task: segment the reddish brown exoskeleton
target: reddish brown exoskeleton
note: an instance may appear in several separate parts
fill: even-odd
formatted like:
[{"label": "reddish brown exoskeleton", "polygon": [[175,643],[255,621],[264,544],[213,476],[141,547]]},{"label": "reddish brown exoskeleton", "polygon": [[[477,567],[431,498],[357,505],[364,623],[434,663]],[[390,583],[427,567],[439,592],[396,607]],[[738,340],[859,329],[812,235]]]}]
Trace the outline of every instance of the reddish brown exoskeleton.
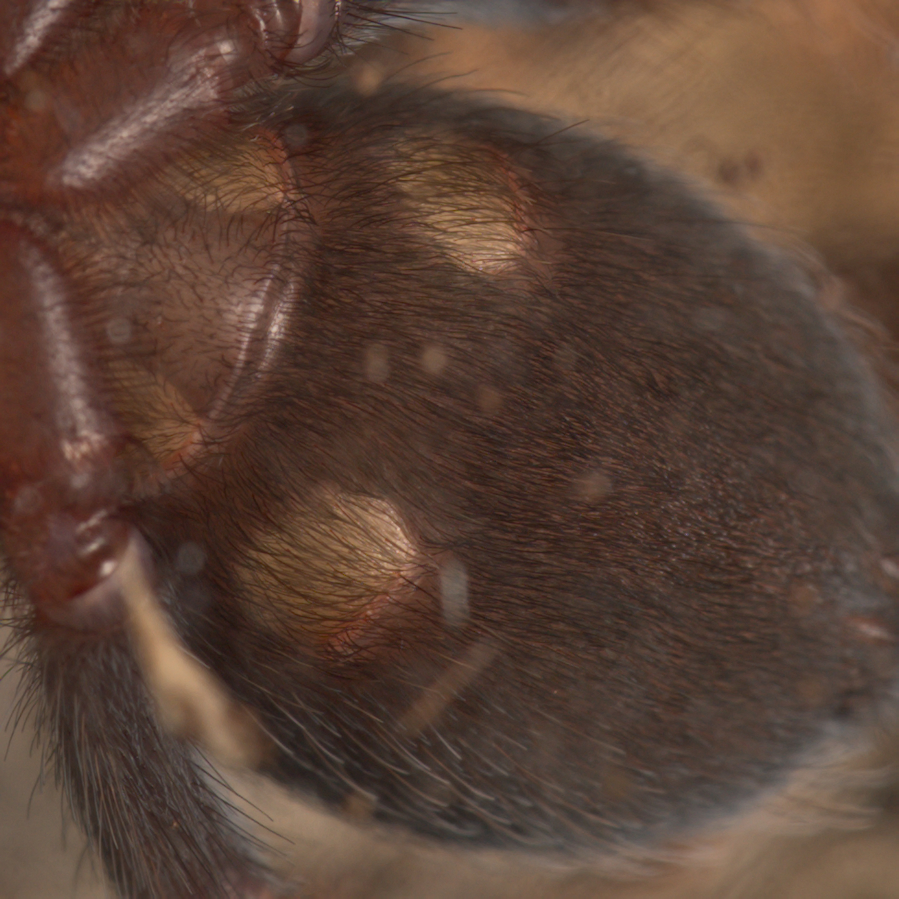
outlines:
[{"label": "reddish brown exoskeleton", "polygon": [[802,772],[817,764],[840,794],[839,765],[859,764],[892,702],[896,671],[898,498],[895,421],[867,364],[825,308],[837,284],[760,245],[680,182],[614,144],[536,117],[417,86],[365,91],[312,79],[322,51],[378,6],[247,2],[239,3],[8,3],[4,5],[0,250],[0,467],[2,536],[39,725],[73,810],[123,897],[262,897],[283,887],[229,809],[195,744],[259,770],[334,809],[464,850],[497,849],[514,871],[519,853],[612,867],[622,858],[668,857],[674,846],[739,826],[741,816],[807,800]]}]

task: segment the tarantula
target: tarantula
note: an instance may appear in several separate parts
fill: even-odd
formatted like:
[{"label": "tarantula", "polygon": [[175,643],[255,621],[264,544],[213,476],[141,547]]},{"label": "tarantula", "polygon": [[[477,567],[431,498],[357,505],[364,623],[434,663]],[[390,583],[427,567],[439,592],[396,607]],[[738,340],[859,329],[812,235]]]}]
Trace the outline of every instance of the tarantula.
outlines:
[{"label": "tarantula", "polygon": [[528,858],[613,873],[672,859],[682,846],[741,839],[747,819],[815,821],[815,807],[854,793],[853,769],[874,770],[880,733],[895,708],[899,579],[899,494],[896,417],[883,381],[840,310],[847,287],[821,264],[765,242],[704,196],[701,187],[605,136],[418,76],[369,77],[407,37],[352,55],[360,42],[432,7],[324,0],[207,2],[38,0],[0,3],[1,92],[0,531],[8,567],[8,607],[40,736],[72,810],[123,898],[162,899],[320,895],[314,886],[286,882],[235,810],[215,765],[250,767],[298,794],[380,832],[477,855],[511,873]]}]

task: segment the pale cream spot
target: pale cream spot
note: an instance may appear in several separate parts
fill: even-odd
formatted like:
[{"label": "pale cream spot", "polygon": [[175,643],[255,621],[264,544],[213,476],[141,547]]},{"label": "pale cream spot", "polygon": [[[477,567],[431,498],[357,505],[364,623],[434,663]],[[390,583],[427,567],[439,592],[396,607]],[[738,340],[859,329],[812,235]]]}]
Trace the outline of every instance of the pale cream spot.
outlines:
[{"label": "pale cream spot", "polygon": [[389,350],[384,344],[372,343],[365,348],[363,362],[363,368],[366,379],[374,383],[384,383],[388,379],[390,372]]},{"label": "pale cream spot", "polygon": [[475,393],[475,400],[477,405],[481,412],[488,415],[494,415],[498,413],[502,406],[503,402],[503,395],[499,390],[491,385],[486,384],[482,384],[477,386]]},{"label": "pale cream spot", "polygon": [[445,350],[440,346],[436,344],[428,344],[423,348],[421,356],[421,366],[424,371],[433,376],[438,376],[444,372],[448,363],[449,358]]},{"label": "pale cream spot", "polygon": [[587,502],[595,502],[605,498],[612,492],[612,480],[598,468],[588,472],[575,480],[575,493],[578,498]]},{"label": "pale cream spot", "polygon": [[441,566],[439,573],[439,588],[444,620],[449,627],[455,630],[460,629],[468,620],[470,613],[467,570],[464,564],[455,558],[451,558]]}]

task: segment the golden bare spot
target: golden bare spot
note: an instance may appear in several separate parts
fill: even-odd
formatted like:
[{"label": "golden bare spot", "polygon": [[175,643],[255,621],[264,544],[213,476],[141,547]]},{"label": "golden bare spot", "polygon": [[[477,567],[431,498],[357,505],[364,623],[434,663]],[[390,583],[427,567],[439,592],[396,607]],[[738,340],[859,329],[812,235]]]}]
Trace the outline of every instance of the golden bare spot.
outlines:
[{"label": "golden bare spot", "polygon": [[258,535],[249,551],[237,563],[237,573],[248,594],[256,600],[251,607],[258,620],[275,629],[284,629],[306,642],[322,643],[336,656],[350,654],[364,641],[367,632],[382,618],[396,611],[405,596],[414,596],[417,584],[430,567],[405,529],[395,508],[386,500],[321,488],[310,501],[285,512],[279,520],[279,527]]},{"label": "golden bare spot", "polygon": [[[122,421],[129,433],[161,468],[167,470],[173,470],[199,439],[199,418],[176,386],[158,373],[154,373],[138,363],[123,357],[118,357],[107,364],[108,382],[113,387],[113,402]],[[135,460],[139,471],[142,466]]]},{"label": "golden bare spot", "polygon": [[384,623],[393,611],[403,587],[402,579],[398,577],[395,583],[389,588],[390,592],[382,593],[366,602],[350,621],[340,622],[340,627],[331,631],[326,643],[327,652],[334,658],[350,658],[371,647],[373,633],[377,632],[379,624]]},{"label": "golden bare spot", "polygon": [[230,215],[240,215],[264,219],[283,205],[287,191],[287,180],[284,167],[286,158],[284,150],[274,139],[266,140],[264,136],[260,139],[241,141],[201,152],[192,157],[177,160],[164,175],[164,182],[169,189],[174,188],[187,200],[200,208],[222,211]]},{"label": "golden bare spot", "polygon": [[[433,138],[418,143],[413,139],[408,140],[397,154],[398,163],[393,171],[393,181],[408,197],[418,232],[427,234],[431,242],[460,265],[475,273],[501,274],[513,271],[527,255],[528,245],[520,198],[516,196],[513,177],[504,168],[500,158],[493,167],[483,165],[483,148],[463,145],[456,136],[456,142],[435,148]],[[473,156],[480,160],[477,166],[470,161]]]}]

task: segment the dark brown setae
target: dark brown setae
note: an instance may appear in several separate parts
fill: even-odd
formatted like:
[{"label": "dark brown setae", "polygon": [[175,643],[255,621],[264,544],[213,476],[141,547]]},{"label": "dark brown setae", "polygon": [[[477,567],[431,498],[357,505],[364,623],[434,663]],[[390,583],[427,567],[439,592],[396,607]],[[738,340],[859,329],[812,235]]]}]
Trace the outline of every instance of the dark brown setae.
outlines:
[{"label": "dark brown setae", "polygon": [[262,771],[330,805],[446,843],[601,859],[680,841],[731,820],[836,744],[864,744],[895,687],[899,535],[896,426],[875,376],[820,300],[838,284],[758,244],[679,181],[614,144],[519,113],[420,87],[361,92],[311,77],[330,65],[319,55],[390,4],[77,2],[0,5],[0,521],[11,581],[11,608],[33,679],[38,724],[74,812],[124,898],[259,897],[276,888],[183,728],[166,726],[128,584],[132,565],[162,606],[164,625],[215,677],[263,736]]}]

